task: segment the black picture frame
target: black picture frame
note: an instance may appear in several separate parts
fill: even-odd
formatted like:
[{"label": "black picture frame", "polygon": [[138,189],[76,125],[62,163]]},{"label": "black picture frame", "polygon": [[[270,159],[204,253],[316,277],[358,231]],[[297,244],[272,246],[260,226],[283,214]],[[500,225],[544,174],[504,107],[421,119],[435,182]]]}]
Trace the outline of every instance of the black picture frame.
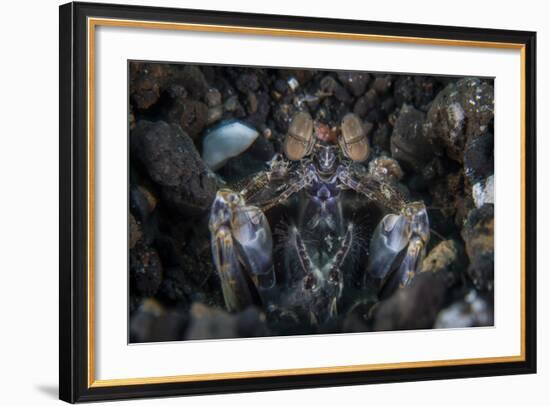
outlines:
[{"label": "black picture frame", "polygon": [[[60,355],[59,396],[63,401],[74,402],[135,398],[258,391],[441,379],[536,373],[536,32],[442,26],[252,14],[89,3],[71,3],[60,6],[60,31],[59,38],[60,60],[60,213],[60,265],[59,288],[60,333],[59,351]],[[524,223],[525,231],[524,341],[525,357],[521,361],[480,364],[437,366],[351,372],[327,373],[185,382],[154,383],[95,387],[89,383],[88,320],[87,240],[88,236],[87,144],[86,139],[88,121],[87,92],[87,21],[88,17],[95,17],[136,20],[300,30],[406,37],[519,44],[525,53],[524,113],[525,145]]]}]

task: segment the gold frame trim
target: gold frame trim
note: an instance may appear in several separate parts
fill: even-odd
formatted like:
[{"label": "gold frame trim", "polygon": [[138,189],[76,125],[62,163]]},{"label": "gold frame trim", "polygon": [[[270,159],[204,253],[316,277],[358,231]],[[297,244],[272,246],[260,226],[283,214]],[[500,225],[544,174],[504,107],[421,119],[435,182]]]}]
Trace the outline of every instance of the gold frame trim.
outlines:
[{"label": "gold frame trim", "polygon": [[[382,370],[390,370],[400,368],[414,368],[503,363],[508,362],[522,362],[526,360],[525,287],[525,167],[526,118],[525,113],[526,49],[525,44],[413,37],[332,32],[217,25],[158,22],[134,20],[99,18],[88,18],[87,24],[88,62],[88,129],[88,267],[87,279],[88,287],[88,388],[201,381],[232,379],[258,378]],[[519,356],[511,356],[391,363],[341,366],[218,373],[100,380],[95,380],[95,341],[94,330],[95,322],[94,309],[95,305],[94,250],[95,232],[94,230],[95,163],[95,31],[96,26],[125,27],[202,32],[211,32],[254,35],[347,40],[428,45],[488,48],[520,50],[521,72],[520,130],[521,144],[521,233],[520,308],[520,333],[521,347]]]}]

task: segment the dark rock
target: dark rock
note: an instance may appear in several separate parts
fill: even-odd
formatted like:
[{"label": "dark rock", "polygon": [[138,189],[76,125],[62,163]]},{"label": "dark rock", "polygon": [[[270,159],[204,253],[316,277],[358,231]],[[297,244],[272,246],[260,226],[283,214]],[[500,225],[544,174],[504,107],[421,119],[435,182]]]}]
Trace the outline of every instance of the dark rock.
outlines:
[{"label": "dark rock", "polygon": [[275,125],[277,130],[283,134],[287,133],[290,122],[295,111],[294,106],[290,104],[279,104],[273,113],[273,117]]},{"label": "dark rock", "polygon": [[169,112],[168,117],[170,122],[177,124],[193,139],[197,139],[206,127],[209,116],[209,111],[207,105],[199,101],[188,99],[183,99],[177,101]]},{"label": "dark rock", "polygon": [[133,213],[137,216],[139,220],[146,222],[149,218],[150,214],[154,211],[158,203],[158,199],[156,195],[150,189],[143,185],[139,185],[131,184],[130,189],[130,208]]},{"label": "dark rock", "polygon": [[255,159],[265,162],[270,161],[275,153],[275,151],[272,143],[263,136],[259,136],[253,144],[249,148],[246,152],[246,154]]},{"label": "dark rock", "polygon": [[414,103],[415,107],[423,111],[427,111],[438,90],[438,87],[434,78],[423,76],[415,76],[414,79],[415,86],[414,97]]},{"label": "dark rock", "polygon": [[345,103],[337,100],[333,98],[325,98],[322,103],[325,110],[328,113],[326,119],[325,123],[332,127],[337,126],[339,127],[343,118],[349,111],[349,106]]},{"label": "dark rock", "polygon": [[129,216],[129,248],[132,249],[136,246],[137,242],[141,240],[143,235],[142,232],[140,224],[136,221],[135,217],[130,213]]},{"label": "dark rock", "polygon": [[424,180],[428,181],[432,181],[436,178],[443,176],[445,172],[445,169],[441,160],[439,157],[434,157],[428,164],[424,166],[421,174]]},{"label": "dark rock", "polygon": [[237,316],[237,329],[239,337],[259,337],[268,336],[270,332],[266,324],[266,318],[265,314],[260,311],[257,307],[248,307]]},{"label": "dark rock", "polygon": [[258,172],[266,169],[266,162],[263,160],[256,159],[245,153],[230,159],[227,162],[218,172],[226,182],[231,184],[240,182]]},{"label": "dark rock", "polygon": [[341,71],[337,73],[338,80],[356,97],[360,96],[366,91],[366,87],[370,80],[370,76],[367,72],[347,71]]},{"label": "dark rock", "polygon": [[230,97],[225,101],[224,106],[225,111],[233,113],[233,116],[239,118],[246,116],[245,110],[244,109],[237,96],[236,95]]},{"label": "dark rock", "polygon": [[404,104],[412,105],[414,101],[415,87],[416,87],[413,78],[410,76],[399,76],[396,80],[394,86],[393,93],[395,102],[398,107],[400,107]]},{"label": "dark rock", "polygon": [[189,340],[198,339],[211,339],[234,338],[238,337],[238,327],[234,316],[221,309],[211,308],[201,303],[193,303],[190,313],[190,321],[185,338]]},{"label": "dark rock", "polygon": [[381,122],[385,121],[384,118],[384,114],[380,108],[375,108],[371,110],[370,110],[365,117],[365,120],[375,123],[377,122]]},{"label": "dark rock", "polygon": [[467,218],[461,233],[466,245],[466,249],[470,262],[467,272],[477,289],[483,291],[492,291],[494,283],[494,207],[490,204],[486,204],[480,208],[471,210]]},{"label": "dark rock", "polygon": [[191,318],[189,327],[186,333],[186,339],[201,339],[245,337],[255,337],[268,335],[269,331],[265,323],[265,315],[254,308],[248,308],[240,313],[234,314],[230,314],[223,310],[206,306],[201,303],[194,303],[191,308]]},{"label": "dark rock", "polygon": [[176,75],[174,67],[166,64],[147,63],[139,62],[132,62],[130,65],[130,98],[134,105],[139,110],[147,110],[157,103],[161,94],[165,89],[167,85]]},{"label": "dark rock", "polygon": [[476,78],[466,78],[450,84],[436,96],[427,114],[427,134],[433,143],[442,145],[450,158],[463,163],[463,156],[466,144],[470,138],[478,137],[488,131],[494,115],[494,93],[491,85]]},{"label": "dark rock", "polygon": [[494,251],[485,251],[477,254],[471,261],[469,267],[468,265],[467,273],[473,282],[476,288],[481,291],[492,291],[494,287]]},{"label": "dark rock", "polygon": [[430,182],[429,191],[433,199],[432,204],[439,209],[446,218],[455,218],[455,225],[461,225],[468,212],[473,206],[473,202],[471,198],[466,196],[464,185],[464,175],[462,171],[458,171],[450,173],[434,182]]},{"label": "dark rock", "polygon": [[174,206],[182,210],[194,209],[205,210],[209,208],[217,189],[216,181],[214,176],[201,159],[191,139],[176,125],[170,125],[161,121],[155,123],[141,120],[137,123],[136,128],[131,134],[131,145],[132,151],[145,167],[152,180],[161,186],[163,196]]},{"label": "dark rock", "polygon": [[444,280],[438,274],[425,272],[417,275],[413,280],[409,286],[399,289],[389,298],[379,303],[375,310],[374,331],[386,330],[395,330],[424,329],[433,327],[434,322],[437,315],[444,303],[446,291],[446,285]]},{"label": "dark rock", "polygon": [[390,131],[391,133],[390,127],[386,124],[382,124],[377,127],[372,137],[372,145],[376,151],[390,151]]},{"label": "dark rock", "polygon": [[280,94],[280,95],[284,95],[289,89],[288,83],[285,80],[281,79],[277,79],[274,83],[273,88],[274,86],[274,91]]},{"label": "dark rock", "polygon": [[[297,81],[300,86],[304,86],[306,84],[312,79],[316,72],[314,70],[302,69],[280,69],[278,72],[280,78],[284,79],[288,83],[293,80]],[[295,91],[295,88],[291,90]]]},{"label": "dark rock", "polygon": [[131,291],[131,293],[129,296],[129,300],[128,304],[130,315],[131,318],[139,308],[141,305],[144,299],[142,297],[134,295]]},{"label": "dark rock", "polygon": [[194,65],[185,65],[181,74],[181,84],[188,90],[190,94],[193,99],[201,100],[205,98],[209,88],[208,84],[203,74],[198,66]]},{"label": "dark rock", "polygon": [[254,73],[244,73],[239,76],[236,82],[235,86],[241,93],[246,94],[257,91],[259,87],[259,83],[258,76]]},{"label": "dark rock", "polygon": [[217,77],[217,69],[219,68],[213,65],[201,65],[200,67],[203,75],[205,79],[208,83],[213,83],[216,81]]},{"label": "dark rock", "polygon": [[188,319],[185,314],[176,310],[167,311],[159,303],[152,299],[145,299],[131,317],[130,324],[130,343],[139,343],[173,341],[182,339],[182,332]]},{"label": "dark rock", "polygon": [[187,97],[188,95],[187,91],[184,86],[177,84],[172,84],[168,87],[167,92],[167,94],[173,99],[183,99]]},{"label": "dark rock", "polygon": [[131,96],[132,100],[137,108],[143,110],[147,109],[156,103],[160,97],[160,89],[158,83],[154,82],[150,77],[145,77],[140,80],[138,84],[136,84],[131,88],[135,90]]},{"label": "dark rock", "polygon": [[171,217],[164,219],[161,225],[163,233],[159,235],[155,241],[155,245],[164,266],[163,280],[156,296],[160,300],[164,303],[171,306],[185,306],[195,301],[200,301],[210,306],[224,306],[224,302],[219,278],[213,265],[208,226],[208,216],[204,215],[197,218],[185,218],[179,219]]},{"label": "dark rock", "polygon": [[436,81],[432,78],[423,76],[399,76],[394,83],[394,91],[393,93],[396,105],[399,107],[405,104],[413,104],[418,110],[426,111],[429,105],[434,98],[437,87]]},{"label": "dark rock", "polygon": [[409,169],[420,172],[427,163],[432,159],[433,155],[431,145],[426,137],[424,129],[424,124],[425,114],[409,105],[404,105],[401,109],[399,116],[395,124],[391,138],[391,152],[392,156],[403,164]]},{"label": "dark rock", "polygon": [[478,137],[473,137],[468,140],[466,144],[464,156],[464,171],[469,180],[472,185],[486,178],[494,172],[494,141],[492,133],[487,133]]},{"label": "dark rock", "polygon": [[211,83],[220,93],[222,97],[222,102],[233,96],[237,94],[237,91],[234,86],[233,82],[220,71],[214,78]]},{"label": "dark rock", "polygon": [[358,116],[361,118],[365,116],[367,114],[368,110],[368,109],[365,96],[358,98],[354,105],[353,112]]},{"label": "dark rock", "polygon": [[164,277],[160,286],[157,296],[170,305],[184,305],[189,303],[189,298],[192,294],[191,289],[191,285],[184,270],[180,268],[171,267],[164,271]]},{"label": "dark rock", "polygon": [[354,106],[354,113],[361,117],[363,117],[370,111],[377,108],[379,105],[379,99],[377,93],[371,88],[366,94],[358,98]]},{"label": "dark rock", "polygon": [[338,100],[343,102],[348,103],[352,101],[352,99],[347,90],[332,76],[325,76],[320,83],[320,88],[322,92],[330,94]]},{"label": "dark rock", "polygon": [[372,123],[368,121],[364,121],[363,124],[363,128],[365,132],[365,135],[369,136],[371,133],[374,127],[374,126]]},{"label": "dark rock", "polygon": [[255,94],[250,92],[250,97],[248,102],[249,114],[245,121],[252,126],[257,128],[261,128],[266,122],[268,116],[270,112],[270,100],[268,94],[264,92],[260,92]]},{"label": "dark rock", "polygon": [[383,100],[380,106],[381,111],[387,115],[388,115],[394,111],[395,107],[395,103],[393,97],[387,97],[387,98]]},{"label": "dark rock", "polygon": [[391,76],[379,76],[374,79],[374,81],[372,84],[372,88],[376,91],[378,95],[385,95],[390,89],[392,85],[392,80]]},{"label": "dark rock", "polygon": [[341,331],[349,333],[371,331],[372,311],[375,306],[376,301],[367,299],[360,299],[353,304],[347,313],[343,321]]},{"label": "dark rock", "polygon": [[374,89],[369,89],[366,93],[364,97],[366,98],[366,103],[368,110],[373,109],[379,106],[379,100],[380,100],[378,95]]},{"label": "dark rock", "polygon": [[152,248],[139,245],[130,253],[130,273],[133,291],[136,294],[143,297],[149,297],[155,295],[162,281],[162,265],[160,259],[156,250]]}]

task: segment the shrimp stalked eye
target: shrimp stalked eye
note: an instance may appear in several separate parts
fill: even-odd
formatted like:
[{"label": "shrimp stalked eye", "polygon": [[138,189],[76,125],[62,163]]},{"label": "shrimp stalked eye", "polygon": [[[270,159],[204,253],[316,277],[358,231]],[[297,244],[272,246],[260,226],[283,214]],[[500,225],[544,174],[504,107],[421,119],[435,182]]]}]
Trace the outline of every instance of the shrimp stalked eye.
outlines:
[{"label": "shrimp stalked eye", "polygon": [[358,162],[364,161],[368,158],[370,150],[368,141],[365,130],[361,121],[358,116],[352,113],[348,113],[343,117],[341,125],[341,135],[338,141],[344,155],[353,161]]},{"label": "shrimp stalked eye", "polygon": [[294,115],[290,124],[284,143],[284,151],[287,158],[292,161],[296,161],[311,153],[315,144],[315,139],[313,136],[313,121],[309,113],[303,112],[299,112]]}]

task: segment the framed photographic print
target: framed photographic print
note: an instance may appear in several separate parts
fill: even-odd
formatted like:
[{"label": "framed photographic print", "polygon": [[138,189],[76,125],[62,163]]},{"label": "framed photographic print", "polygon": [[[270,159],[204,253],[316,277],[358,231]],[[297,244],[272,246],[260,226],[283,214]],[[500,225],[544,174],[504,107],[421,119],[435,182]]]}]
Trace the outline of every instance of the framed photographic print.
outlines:
[{"label": "framed photographic print", "polygon": [[313,387],[526,373],[536,372],[536,276],[535,33],[531,32],[81,3],[60,6],[60,398],[68,402]]}]

